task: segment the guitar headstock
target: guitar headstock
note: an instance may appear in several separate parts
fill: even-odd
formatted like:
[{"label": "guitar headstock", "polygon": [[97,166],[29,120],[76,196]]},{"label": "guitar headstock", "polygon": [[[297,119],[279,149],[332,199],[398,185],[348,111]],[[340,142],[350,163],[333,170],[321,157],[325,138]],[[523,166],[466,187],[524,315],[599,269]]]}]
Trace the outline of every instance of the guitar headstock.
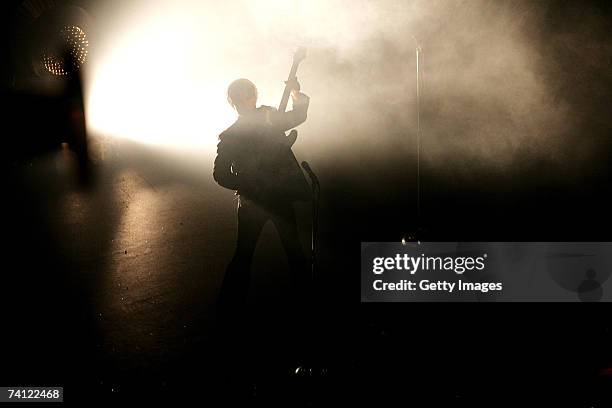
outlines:
[{"label": "guitar headstock", "polygon": [[298,64],[307,57],[306,56],[307,51],[306,47],[299,47],[294,54],[293,58],[293,62],[296,64]]}]

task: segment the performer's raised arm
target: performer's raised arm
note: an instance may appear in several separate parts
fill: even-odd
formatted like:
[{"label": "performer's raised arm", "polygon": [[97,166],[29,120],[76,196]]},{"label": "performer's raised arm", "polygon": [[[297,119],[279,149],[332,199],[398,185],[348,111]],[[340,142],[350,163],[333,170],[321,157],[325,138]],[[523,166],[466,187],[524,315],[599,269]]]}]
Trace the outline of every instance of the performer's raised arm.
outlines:
[{"label": "performer's raised arm", "polygon": [[309,106],[310,98],[305,94],[300,92],[300,85],[296,79],[285,84],[291,88],[291,95],[293,102],[293,110],[286,112],[280,112],[275,109],[270,109],[269,119],[270,123],[283,131],[285,131],[296,127],[302,123],[307,119],[307,111]]}]

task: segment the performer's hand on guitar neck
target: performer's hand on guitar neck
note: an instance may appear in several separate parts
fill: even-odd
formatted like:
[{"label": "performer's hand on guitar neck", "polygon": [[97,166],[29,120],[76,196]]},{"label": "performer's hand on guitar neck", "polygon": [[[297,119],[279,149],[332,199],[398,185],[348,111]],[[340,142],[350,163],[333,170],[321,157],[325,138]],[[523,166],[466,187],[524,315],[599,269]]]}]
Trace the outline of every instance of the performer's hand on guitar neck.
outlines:
[{"label": "performer's hand on guitar neck", "polygon": [[300,84],[297,79],[297,77],[294,78],[290,80],[286,81],[285,82],[285,86],[291,90],[291,95],[293,100],[299,99],[300,95],[300,88],[301,90]]}]

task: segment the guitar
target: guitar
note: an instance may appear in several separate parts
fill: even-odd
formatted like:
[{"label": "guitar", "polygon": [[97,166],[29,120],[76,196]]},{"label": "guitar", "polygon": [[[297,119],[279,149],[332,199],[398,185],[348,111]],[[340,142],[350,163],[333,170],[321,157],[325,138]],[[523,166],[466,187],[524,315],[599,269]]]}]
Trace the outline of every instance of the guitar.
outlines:
[{"label": "guitar", "polygon": [[[293,62],[288,76],[287,83],[289,83],[295,80],[297,76],[297,70],[300,64],[306,57],[306,48],[300,47],[294,54],[293,58]],[[290,86],[286,85],[278,109],[279,112],[285,112],[287,107],[288,102],[291,91]]]},{"label": "guitar", "polygon": [[[291,195],[294,200],[299,201],[305,201],[310,199],[309,187],[305,177],[295,155],[291,149],[297,138],[297,132],[294,128],[285,136],[283,145],[281,146],[280,159],[282,177],[287,178],[290,182],[292,189]],[[291,82],[296,80],[299,64],[306,58],[306,48],[300,47],[294,54],[293,61],[282,97],[278,108],[278,112],[284,113],[286,110],[290,94],[292,90],[289,85]]]}]

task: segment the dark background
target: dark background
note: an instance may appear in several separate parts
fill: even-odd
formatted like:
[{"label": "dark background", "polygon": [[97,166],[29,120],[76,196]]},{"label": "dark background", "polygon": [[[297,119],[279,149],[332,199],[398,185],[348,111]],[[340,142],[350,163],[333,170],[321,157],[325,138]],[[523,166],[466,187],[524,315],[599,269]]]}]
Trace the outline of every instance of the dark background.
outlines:
[{"label": "dark background", "polygon": [[[608,304],[427,304],[359,304],[359,244],[363,241],[397,241],[404,237],[446,241],[608,241],[612,182],[608,158],[610,150],[611,48],[597,49],[597,63],[576,63],[594,60],[590,47],[567,47],[550,39],[582,30],[584,11],[610,22],[610,6],[605,2],[550,1],[540,5],[544,23],[533,35],[547,64],[555,95],[568,103],[576,120],[569,144],[593,146],[577,172],[570,162],[567,171],[527,151],[501,170],[471,162],[469,176],[456,171],[456,163],[440,168],[425,160],[422,167],[421,218],[416,219],[415,174],[394,157],[381,157],[374,147],[370,156],[341,162],[322,161],[315,167],[323,186],[317,307],[313,311],[317,326],[309,342],[326,374],[302,377],[291,374],[297,340],[287,333],[293,317],[282,306],[287,299],[266,287],[282,287],[283,262],[274,262],[279,244],[263,245],[255,269],[262,283],[257,284],[251,321],[241,338],[238,355],[215,343],[213,306],[221,276],[233,248],[232,196],[213,184],[209,171],[203,176],[177,164],[176,156],[125,142],[114,157],[95,163],[88,182],[79,182],[77,161],[64,147],[61,95],[49,97],[15,91],[15,78],[33,76],[19,45],[34,39],[17,34],[19,2],[3,2],[3,82],[4,130],[7,171],[5,257],[2,279],[2,362],[1,385],[64,385],[66,402],[89,400],[247,398],[253,403],[315,406],[357,401],[382,406],[391,401],[442,403],[452,406],[501,406],[511,404],[557,406],[604,406],[612,383],[602,370],[612,367],[610,308]],[[124,223],[124,209],[135,202],[143,185],[164,210],[157,215],[165,229],[152,246],[153,257],[145,257],[139,235],[147,225]],[[164,269],[166,277],[150,285],[141,279],[113,280],[119,264],[140,275]],[[610,32],[596,29],[586,37],[601,44],[609,44]],[[137,253],[123,264],[116,259]]]}]

